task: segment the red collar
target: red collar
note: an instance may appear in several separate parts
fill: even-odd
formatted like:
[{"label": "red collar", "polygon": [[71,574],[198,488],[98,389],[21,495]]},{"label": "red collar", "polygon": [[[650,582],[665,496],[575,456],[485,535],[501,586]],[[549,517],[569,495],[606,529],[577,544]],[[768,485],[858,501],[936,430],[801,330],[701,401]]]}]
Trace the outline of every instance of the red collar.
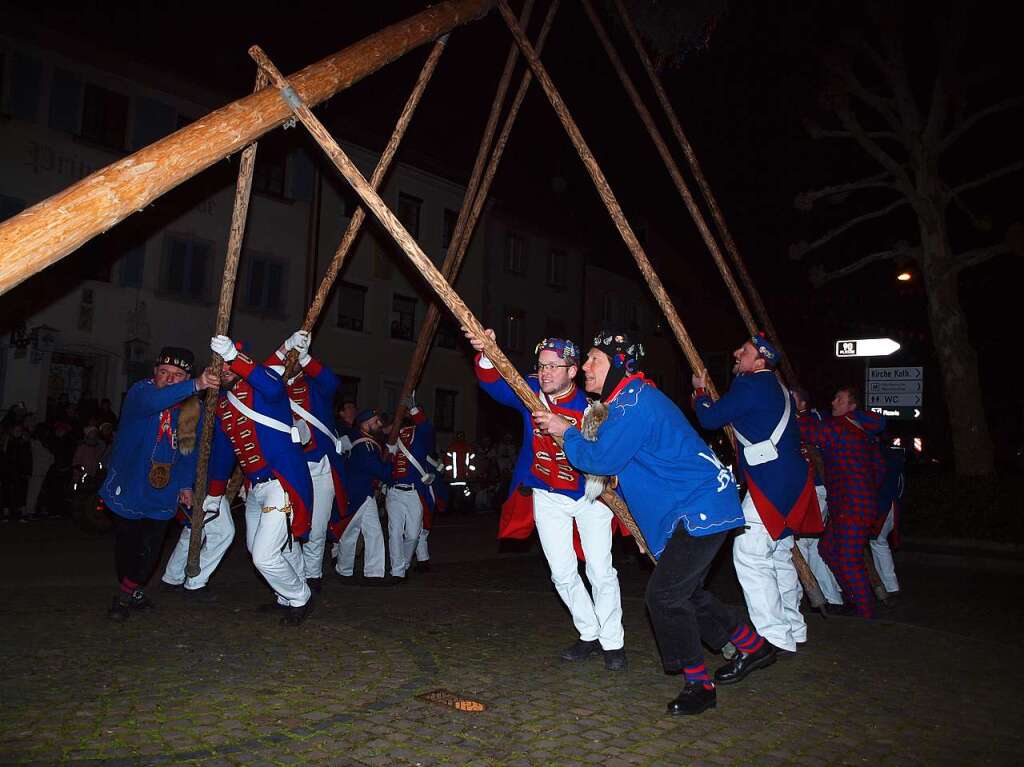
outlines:
[{"label": "red collar", "polygon": [[605,403],[611,403],[628,384],[634,382],[638,381],[646,383],[652,383],[646,380],[642,371],[639,371],[622,379],[605,400]]},{"label": "red collar", "polygon": [[576,385],[573,381],[567,390],[564,394],[557,398],[550,395],[543,395],[553,404],[559,404],[569,400],[575,396],[576,390]]}]

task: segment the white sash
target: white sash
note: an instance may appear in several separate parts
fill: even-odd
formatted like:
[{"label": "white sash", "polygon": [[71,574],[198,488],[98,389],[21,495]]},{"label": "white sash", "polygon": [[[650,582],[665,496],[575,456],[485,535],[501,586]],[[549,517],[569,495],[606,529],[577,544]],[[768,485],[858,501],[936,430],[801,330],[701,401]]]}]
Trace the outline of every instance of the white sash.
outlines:
[{"label": "white sash", "polygon": [[333,443],[338,454],[350,451],[353,445],[349,437],[345,436],[338,437],[330,430],[322,422],[296,402],[289,400],[292,412],[296,414],[319,431],[323,433]]},{"label": "white sash", "polygon": [[425,471],[420,463],[415,458],[404,444],[400,435],[397,439],[397,443],[398,447],[412,465],[421,475],[421,482],[427,484],[427,478],[429,477],[429,473]]},{"label": "white sash", "polygon": [[301,438],[298,429],[293,425],[289,426],[268,416],[259,413],[247,406],[236,397],[232,392],[228,391],[226,394],[227,398],[231,405],[244,415],[253,421],[261,424],[278,431],[289,434],[292,442],[297,444],[301,443]]},{"label": "white sash", "polygon": [[741,434],[734,425],[733,429],[737,439],[743,447],[744,456],[751,467],[772,461],[778,458],[777,445],[787,427],[791,412],[791,397],[789,391],[776,376],[776,380],[784,394],[785,406],[781,419],[767,440],[756,443],[752,443]]}]

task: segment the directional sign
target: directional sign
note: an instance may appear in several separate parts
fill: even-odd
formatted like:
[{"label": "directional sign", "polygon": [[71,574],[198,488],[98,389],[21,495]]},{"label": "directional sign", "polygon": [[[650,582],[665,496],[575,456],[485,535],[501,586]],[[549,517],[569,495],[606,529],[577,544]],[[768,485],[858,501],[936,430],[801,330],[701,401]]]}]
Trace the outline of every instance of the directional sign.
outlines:
[{"label": "directional sign", "polygon": [[908,367],[873,367],[868,369],[868,381],[889,380],[919,380],[923,379],[923,366],[910,366]]},{"label": "directional sign", "polygon": [[851,357],[869,357],[886,356],[900,349],[900,344],[892,339],[886,338],[874,338],[872,339],[861,339],[839,340],[835,342],[835,356],[840,358]]},{"label": "directional sign", "polygon": [[902,379],[900,380],[868,380],[867,384],[867,389],[868,393],[919,393],[923,391],[923,381],[919,379],[917,380],[910,380]]},{"label": "directional sign", "polygon": [[923,416],[922,408],[909,406],[891,406],[877,407],[870,407],[870,411],[884,415],[888,420],[920,420]]},{"label": "directional sign", "polygon": [[919,407],[923,404],[922,399],[922,394],[918,393],[901,393],[897,394],[889,393],[869,393],[867,405],[872,406],[915,406]]}]

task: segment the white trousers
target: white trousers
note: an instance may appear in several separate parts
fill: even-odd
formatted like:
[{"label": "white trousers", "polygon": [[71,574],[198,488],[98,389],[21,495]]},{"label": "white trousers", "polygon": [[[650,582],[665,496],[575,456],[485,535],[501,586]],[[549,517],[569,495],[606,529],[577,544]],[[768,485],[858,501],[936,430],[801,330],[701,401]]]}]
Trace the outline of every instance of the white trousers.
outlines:
[{"label": "white trousers", "polygon": [[364,569],[363,573],[365,577],[384,577],[385,571],[384,538],[380,523],[378,508],[374,496],[370,495],[358,509],[344,531],[338,544],[336,568],[337,573],[343,576],[353,575],[358,537],[362,534],[364,542]]},{"label": "white trousers", "polygon": [[279,480],[275,479],[252,487],[247,495],[245,508],[246,520],[247,547],[252,556],[254,565],[277,595],[278,604],[300,608],[309,601],[311,592],[305,581],[301,547],[298,541],[291,541],[289,546],[288,515],[280,511],[291,503]]},{"label": "white trousers", "polygon": [[391,559],[391,574],[396,577],[404,577],[418,544],[420,531],[422,530],[422,504],[418,493],[415,489],[405,490],[392,487],[387,491],[386,502],[388,521],[388,549]]},{"label": "white trousers", "polygon": [[795,652],[797,643],[806,641],[807,635],[806,623],[799,609],[801,589],[792,557],[793,537],[789,536],[777,541],[767,533],[749,493],[742,503],[747,528],[736,537],[733,544],[733,557],[735,570],[744,595],[751,621],[757,631],[776,647]]},{"label": "white trousers", "polygon": [[429,561],[428,538],[430,531],[424,528],[421,528],[415,551],[415,555],[418,562],[425,562]]},{"label": "white trousers", "polygon": [[313,488],[313,506],[310,532],[307,542],[302,545],[305,578],[321,578],[324,552],[328,525],[334,501],[335,491],[329,458],[325,455],[318,463],[308,462]]},{"label": "white trousers", "polygon": [[894,508],[891,507],[878,537],[870,540],[869,543],[876,570],[887,592],[891,593],[899,591],[899,583],[896,575],[892,552],[887,539],[894,526]]},{"label": "white trousers", "polygon": [[[819,553],[818,544],[820,537],[806,537],[800,539],[797,544],[818,584],[827,603],[833,605],[841,605],[843,600],[840,588],[834,575]],[[824,486],[815,487],[821,511],[823,522],[827,522],[828,515],[827,496]]]},{"label": "white trousers", "polygon": [[[603,650],[622,649],[624,642],[620,589],[616,570],[612,564],[611,510],[601,502],[589,502],[582,498],[576,501],[565,495],[540,489],[533,489],[534,519],[542,548],[550,568],[554,585],[559,595],[570,611],[574,625],[584,641],[599,640]],[[573,543],[573,519],[577,526],[586,560],[585,569],[593,597],[589,594],[578,571],[578,562]]]},{"label": "white trousers", "polygon": [[210,577],[222,560],[234,539],[235,527],[228,500],[222,495],[218,515],[203,525],[204,542],[200,552],[199,564],[200,570],[198,575],[188,579],[185,574],[192,528],[183,525],[179,539],[168,561],[161,579],[164,582],[173,585],[183,585],[188,590],[197,590],[206,586]]}]

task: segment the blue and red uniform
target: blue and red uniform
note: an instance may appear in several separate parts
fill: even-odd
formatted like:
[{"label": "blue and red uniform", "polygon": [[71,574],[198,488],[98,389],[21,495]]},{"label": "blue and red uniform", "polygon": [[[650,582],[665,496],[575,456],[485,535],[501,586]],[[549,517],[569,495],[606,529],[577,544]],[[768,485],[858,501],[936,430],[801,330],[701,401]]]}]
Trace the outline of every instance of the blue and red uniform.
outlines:
[{"label": "blue and red uniform", "polygon": [[[796,406],[790,401],[790,416],[776,446],[778,458],[755,466],[749,465],[742,449],[737,450],[739,468],[756,509],[770,536],[775,540],[794,534],[815,535],[823,531],[821,514],[814,488],[813,470],[802,456],[800,449],[800,431],[795,417]],[[718,429],[730,424],[751,443],[768,440],[785,412],[786,398],[790,396],[771,369],[737,376],[728,391],[716,403],[701,389],[694,394],[694,409],[700,425],[706,429]]]},{"label": "blue and red uniform", "polygon": [[[327,528],[327,532],[332,541],[337,541],[352,517],[347,508],[347,499],[344,481],[344,466],[343,451],[338,449],[339,435],[333,411],[333,403],[340,381],[331,369],[315,358],[311,358],[297,374],[286,382],[288,396],[291,401],[314,416],[330,433],[326,434],[316,425],[307,421],[311,437],[303,447],[303,454],[307,463],[319,463],[326,455],[330,464],[334,491],[334,502]],[[285,364],[279,351],[265,363],[268,368]]]},{"label": "blue and red uniform", "polygon": [[[218,404],[215,433],[209,468],[209,495],[223,495],[236,460],[242,469],[247,487],[272,479],[279,480],[292,506],[291,534],[297,539],[304,540],[310,529],[312,502],[312,487],[309,471],[300,446],[296,445],[289,434],[251,420],[235,408],[222,390]],[[228,366],[241,377],[231,391],[233,395],[249,409],[285,424],[291,424],[293,420],[285,383],[276,372],[265,366],[259,365],[241,351]]]},{"label": "blue and red uniform", "polygon": [[[528,489],[541,489],[561,494],[576,500],[584,495],[586,478],[570,464],[563,450],[550,435],[545,435],[535,428],[530,411],[494,368],[481,365],[482,355],[477,354],[475,370],[482,389],[496,402],[519,411],[523,425],[522,445],[510,483],[510,495],[503,505],[499,526],[499,538],[526,539],[534,530],[533,498]],[[528,385],[553,412],[563,417],[577,428],[581,426],[588,401],[583,391],[573,384],[566,393],[556,399],[541,393],[539,381],[535,374],[526,379]],[[614,519],[613,527],[628,536],[627,531]],[[576,553],[582,558],[582,551],[575,536]]]},{"label": "blue and red uniform", "polygon": [[819,421],[809,416],[801,416],[798,420],[803,440],[818,447],[823,458],[829,510],[829,523],[819,544],[819,551],[840,584],[846,600],[854,604],[860,615],[872,617],[871,589],[864,562],[865,547],[871,534],[878,529],[878,497],[885,470],[877,440],[874,436],[884,428],[884,417],[858,410],[849,415]]},{"label": "blue and red uniform", "polygon": [[[433,425],[421,408],[415,407],[407,412],[412,423],[399,429],[399,438],[426,474],[434,474],[433,466],[427,458],[436,448],[436,433]],[[432,519],[437,503],[436,496],[432,484],[425,484],[421,474],[402,451],[398,450],[391,458],[391,484],[412,484],[419,496],[423,510],[422,527],[427,530],[431,529]]]}]

